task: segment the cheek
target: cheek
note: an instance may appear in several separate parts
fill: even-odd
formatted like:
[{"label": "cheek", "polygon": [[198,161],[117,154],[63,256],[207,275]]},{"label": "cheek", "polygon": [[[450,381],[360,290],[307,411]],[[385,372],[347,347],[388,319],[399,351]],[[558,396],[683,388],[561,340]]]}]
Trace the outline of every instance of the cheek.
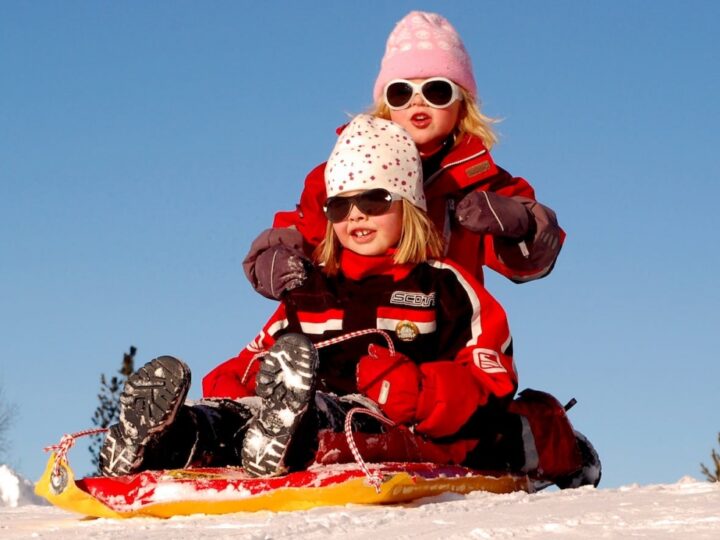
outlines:
[{"label": "cheek", "polygon": [[443,134],[448,134],[452,132],[459,118],[459,102],[457,102],[447,109],[438,109],[435,116],[436,124]]},{"label": "cheek", "polygon": [[400,125],[406,129],[412,125],[410,121],[411,115],[409,109],[396,110],[398,111],[392,110],[390,112],[390,120]]},{"label": "cheek", "polygon": [[333,230],[335,234],[336,237],[342,242],[346,236],[346,222],[342,222],[340,223],[336,223],[332,224]]},{"label": "cheek", "polygon": [[387,214],[381,217],[381,220],[378,220],[377,225],[383,232],[386,242],[392,246],[396,245],[399,242],[402,230],[402,212]]}]

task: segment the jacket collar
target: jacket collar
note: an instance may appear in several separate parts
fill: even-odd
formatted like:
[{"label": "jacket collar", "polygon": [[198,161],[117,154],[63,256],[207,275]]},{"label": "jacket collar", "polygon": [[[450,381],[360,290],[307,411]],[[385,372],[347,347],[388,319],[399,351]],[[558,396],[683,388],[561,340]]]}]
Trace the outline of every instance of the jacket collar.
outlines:
[{"label": "jacket collar", "polygon": [[440,169],[429,178],[425,180],[425,191],[428,198],[446,193],[460,190],[480,183],[499,172],[490,154],[480,138],[473,135],[465,134],[446,155],[441,164]]},{"label": "jacket collar", "polygon": [[403,264],[396,264],[393,259],[395,253],[395,249],[390,249],[387,254],[376,256],[369,256],[361,255],[347,249],[342,249],[340,256],[340,267],[343,274],[348,278],[355,281],[363,279],[370,276],[381,275],[387,275],[392,277],[394,281],[398,281],[406,277],[416,265],[411,263]]}]

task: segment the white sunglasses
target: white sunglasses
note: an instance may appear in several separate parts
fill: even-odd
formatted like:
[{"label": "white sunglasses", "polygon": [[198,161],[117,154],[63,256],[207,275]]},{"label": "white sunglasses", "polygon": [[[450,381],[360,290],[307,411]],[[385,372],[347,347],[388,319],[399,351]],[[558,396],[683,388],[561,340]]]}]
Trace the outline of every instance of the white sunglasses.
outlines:
[{"label": "white sunglasses", "polygon": [[447,78],[441,77],[433,77],[418,83],[403,79],[394,79],[386,84],[384,90],[384,101],[391,110],[401,110],[407,108],[415,95],[419,93],[427,104],[434,108],[445,108],[458,100],[462,100],[462,95],[459,86]]}]

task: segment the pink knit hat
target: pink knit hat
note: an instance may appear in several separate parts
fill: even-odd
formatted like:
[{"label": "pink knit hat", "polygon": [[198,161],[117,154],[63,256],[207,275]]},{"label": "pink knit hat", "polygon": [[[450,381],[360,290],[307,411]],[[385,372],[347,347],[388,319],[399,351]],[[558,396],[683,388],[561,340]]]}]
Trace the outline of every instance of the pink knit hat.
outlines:
[{"label": "pink knit hat", "polygon": [[417,207],[427,210],[423,186],[422,165],[418,150],[410,134],[399,125],[391,121],[364,114],[355,117],[345,128],[340,135],[325,167],[325,180],[327,196],[331,197],[345,192],[383,188],[406,199]]},{"label": "pink knit hat", "polygon": [[390,81],[397,78],[411,79],[441,76],[446,77],[462,87],[475,97],[477,93],[477,88],[473,73],[471,61],[459,35],[447,19],[438,14],[418,11],[413,11],[400,20],[388,38],[385,55],[382,60],[380,72],[374,86],[373,96],[376,103],[380,100],[385,85]]}]

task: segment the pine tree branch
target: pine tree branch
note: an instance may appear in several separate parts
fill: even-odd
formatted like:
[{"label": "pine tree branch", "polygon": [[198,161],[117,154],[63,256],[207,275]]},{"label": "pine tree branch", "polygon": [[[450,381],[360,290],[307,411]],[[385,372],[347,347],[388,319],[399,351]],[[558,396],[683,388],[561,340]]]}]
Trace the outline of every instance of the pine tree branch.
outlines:
[{"label": "pine tree branch", "polygon": [[[134,359],[137,349],[132,345],[128,353],[124,353],[121,367],[118,372],[120,376],[114,375],[108,380],[104,373],[100,375],[100,390],[98,394],[99,404],[92,417],[92,421],[95,426],[103,428],[108,428],[119,421],[120,398],[127,377],[134,372]],[[91,463],[95,466],[98,473],[100,473],[100,454],[105,436],[101,434],[91,435],[91,442],[89,448],[91,455]]]},{"label": "pine tree branch", "polygon": [[[720,454],[714,449],[712,449],[711,456],[715,470],[711,471],[708,466],[701,462],[701,471],[709,482],[720,482]],[[718,433],[718,442],[720,445],[720,433]]]},{"label": "pine tree branch", "polygon": [[3,396],[2,387],[0,387],[0,456],[1,456],[8,451],[10,443],[8,436],[8,432],[15,420],[17,415],[17,409],[16,405],[7,403]]}]

